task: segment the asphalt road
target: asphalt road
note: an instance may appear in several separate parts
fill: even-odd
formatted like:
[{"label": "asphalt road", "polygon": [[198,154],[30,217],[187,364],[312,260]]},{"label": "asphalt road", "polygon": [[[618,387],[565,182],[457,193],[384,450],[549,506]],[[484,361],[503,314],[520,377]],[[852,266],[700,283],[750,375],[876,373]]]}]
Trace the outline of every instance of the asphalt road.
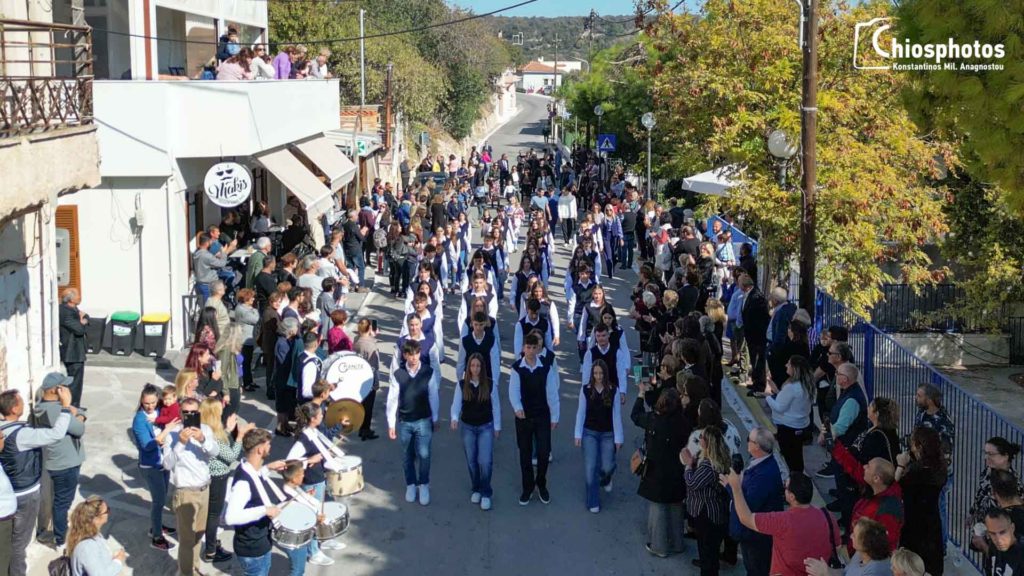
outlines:
[{"label": "asphalt road", "polygon": [[[387,439],[384,411],[386,388],[379,393],[374,419],[380,440],[350,442],[346,450],[363,458],[366,490],[348,500],[352,526],[343,539],[348,549],[330,553],[337,563],[327,568],[308,565],[306,574],[387,575],[437,574],[546,575],[625,575],[697,573],[689,561],[696,556],[695,541],[688,541],[688,553],[668,559],[653,558],[644,550],[647,503],[636,494],[638,481],[628,472],[628,458],[642,437],[627,418],[636,390],[632,381],[624,415],[625,445],[618,455],[613,492],[602,494],[602,511],[594,515],[585,508],[582,452],[573,445],[572,431],[580,386],[578,358],[572,336],[563,338],[557,354],[561,383],[561,423],[553,434],[553,463],[549,470],[550,505],[535,499],[527,506],[519,506],[520,480],[512,411],[507,400],[507,368],[502,370],[503,430],[494,447],[494,509],[486,513],[470,502],[470,487],[460,435],[449,429],[450,404],[453,396],[457,300],[452,296],[446,304],[444,324],[448,362],[443,365],[440,430],[434,434],[430,506],[405,503],[400,444]],[[107,530],[115,547],[124,546],[130,554],[128,565],[133,571],[154,575],[176,573],[176,564],[170,555],[149,548],[146,533],[149,499],[137,467],[136,452],[126,435],[142,383],[153,382],[161,386],[173,379],[173,372],[87,368],[85,404],[93,408],[86,440],[88,459],[82,470],[81,495],[103,494],[113,511]],[[541,128],[546,118],[547,97],[519,95],[520,113],[488,139],[498,155],[506,151],[512,158],[521,149],[543,147]],[[386,278],[378,277],[374,291],[359,311],[380,321],[382,365],[389,365],[402,312],[400,302],[389,297]],[[636,343],[627,314],[634,273],[603,280],[635,350]],[[242,416],[270,429],[274,417],[262,390],[243,399]],[[556,240],[556,273],[550,282],[551,292],[564,319],[563,271],[569,257],[568,248]],[[504,367],[510,365],[514,312],[506,304],[499,311]],[[31,574],[45,574],[46,560],[55,554],[34,543],[30,551]],[[240,573],[237,561],[214,566],[202,565],[204,573]],[[287,574],[287,557],[275,550],[272,574]],[[275,438],[273,457],[283,457],[292,442]],[[226,548],[231,549],[232,532],[226,528],[219,537]],[[165,512],[165,523],[173,523],[173,515]],[[520,254],[514,254],[511,263],[517,267]],[[381,380],[387,382],[386,367]]]}]

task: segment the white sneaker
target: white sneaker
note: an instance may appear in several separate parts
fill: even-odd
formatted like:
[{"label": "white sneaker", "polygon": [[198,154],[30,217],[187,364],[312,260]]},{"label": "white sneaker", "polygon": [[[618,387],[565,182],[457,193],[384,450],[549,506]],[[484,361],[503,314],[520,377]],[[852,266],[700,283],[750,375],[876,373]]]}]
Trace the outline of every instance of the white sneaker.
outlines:
[{"label": "white sneaker", "polygon": [[593,507],[589,508],[589,510],[591,513],[595,513],[595,514],[600,512],[600,507]]},{"label": "white sneaker", "polygon": [[480,502],[480,506],[482,510],[487,511],[491,510],[492,504],[491,498],[483,497]]},{"label": "white sneaker", "polygon": [[417,485],[407,485],[405,499],[408,503],[412,503],[416,501],[417,489]]},{"label": "white sneaker", "polygon": [[613,482],[609,481],[607,485],[603,488],[606,493],[611,493],[613,489]]},{"label": "white sneaker", "polygon": [[322,566],[329,566],[334,564],[334,560],[329,557],[321,551],[319,551],[308,560],[312,564]]},{"label": "white sneaker", "polygon": [[347,544],[336,540],[328,540],[320,543],[321,550],[343,550],[347,548]]},{"label": "white sneaker", "polygon": [[473,492],[471,496],[471,503],[476,504],[480,503],[481,501],[481,494],[477,492]]},{"label": "white sneaker", "polygon": [[419,503],[424,506],[430,505],[430,498],[429,485],[425,484],[418,486],[419,492]]}]

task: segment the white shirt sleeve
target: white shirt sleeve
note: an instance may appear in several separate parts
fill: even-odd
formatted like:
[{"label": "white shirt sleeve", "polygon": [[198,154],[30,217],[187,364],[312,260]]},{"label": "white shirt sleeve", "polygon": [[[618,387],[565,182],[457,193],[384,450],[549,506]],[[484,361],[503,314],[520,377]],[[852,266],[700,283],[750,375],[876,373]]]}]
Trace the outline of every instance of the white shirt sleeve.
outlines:
[{"label": "white shirt sleeve", "polygon": [[317,371],[315,363],[311,362],[303,367],[301,376],[302,380],[302,395],[305,399],[313,397],[312,388],[316,381]]},{"label": "white shirt sleeve", "polygon": [[582,437],[585,419],[587,398],[585,394],[584,387],[581,387],[579,393],[578,406],[575,423],[574,434],[574,439],[579,441]]},{"label": "white shirt sleeve", "polygon": [[460,421],[463,400],[462,389],[462,384],[460,380],[454,387],[454,394],[450,412],[451,421],[456,422]]},{"label": "white shirt sleeve", "polygon": [[622,403],[617,401],[613,401],[612,412],[613,435],[615,444],[620,445],[624,444],[624,436],[622,424]]},{"label": "white shirt sleeve", "polygon": [[508,392],[509,396],[509,400],[514,412],[519,412],[523,410],[520,386],[520,380],[518,372],[514,370],[510,371]]},{"label": "white shirt sleeve", "polygon": [[389,429],[395,429],[397,425],[397,420],[399,400],[399,385],[395,377],[396,372],[399,364],[398,360],[401,350],[397,350],[392,360],[390,371],[390,380],[386,404],[386,416]]},{"label": "white shirt sleeve", "polygon": [[628,349],[620,345],[617,353],[616,366],[618,374],[619,393],[626,396],[628,381],[627,370],[631,363],[631,359],[629,355]]},{"label": "white shirt sleeve", "polygon": [[440,414],[440,401],[439,397],[440,377],[440,368],[434,370],[429,384],[428,397],[432,415],[432,422],[437,424]]},{"label": "white shirt sleeve", "polygon": [[492,389],[494,390],[498,390],[500,386],[500,346],[495,339],[495,345],[491,348],[490,357]]},{"label": "white shirt sleeve", "polygon": [[493,293],[488,302],[488,315],[493,319],[497,320],[498,314],[497,294]]},{"label": "white shirt sleeve", "polygon": [[298,460],[302,459],[306,457],[305,447],[303,445],[300,441],[296,440],[291,447],[287,453],[286,460]]},{"label": "white shirt sleeve", "polygon": [[552,301],[549,305],[549,324],[551,325],[552,335],[554,339],[560,339],[560,321],[557,310],[556,304]]},{"label": "white shirt sleeve", "polygon": [[228,495],[225,513],[225,520],[229,525],[236,526],[248,524],[259,520],[266,516],[266,505],[261,505],[245,508],[251,498],[251,490],[248,482],[242,481],[233,483],[231,490]]},{"label": "white shirt sleeve", "polygon": [[560,416],[560,393],[559,395],[560,380],[558,374],[558,366],[556,361],[553,361],[552,366],[548,373],[546,388],[548,404],[551,415],[551,420],[552,424],[558,424]]},{"label": "white shirt sleeve", "polygon": [[466,351],[461,339],[460,337],[456,367],[456,383],[458,388],[458,382],[461,381],[461,377],[464,373],[467,357]]},{"label": "white shirt sleeve", "polygon": [[501,432],[501,413],[500,388],[496,385],[492,387],[491,396],[493,424],[495,432]]},{"label": "white shirt sleeve", "polygon": [[522,325],[520,322],[516,322],[514,331],[513,350],[513,356],[518,357],[522,349],[523,339],[523,334]]}]

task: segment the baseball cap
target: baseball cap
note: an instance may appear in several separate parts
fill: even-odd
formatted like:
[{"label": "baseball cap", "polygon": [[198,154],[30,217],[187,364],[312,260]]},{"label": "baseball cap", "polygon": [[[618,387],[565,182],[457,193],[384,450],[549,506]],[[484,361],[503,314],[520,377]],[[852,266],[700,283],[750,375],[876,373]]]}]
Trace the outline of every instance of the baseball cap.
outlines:
[{"label": "baseball cap", "polygon": [[43,392],[60,386],[68,386],[73,382],[73,378],[67,376],[59,372],[49,372],[44,378],[40,387]]}]

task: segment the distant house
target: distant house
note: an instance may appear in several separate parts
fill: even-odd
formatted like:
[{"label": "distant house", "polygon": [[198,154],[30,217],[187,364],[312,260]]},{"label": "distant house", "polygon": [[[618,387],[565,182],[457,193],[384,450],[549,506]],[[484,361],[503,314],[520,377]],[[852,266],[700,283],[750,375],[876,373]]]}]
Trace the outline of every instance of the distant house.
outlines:
[{"label": "distant house", "polygon": [[545,90],[544,86],[551,86],[554,82],[556,87],[561,85],[565,74],[581,71],[582,63],[574,60],[564,61],[559,60],[557,74],[553,62],[541,58],[525,64],[519,71],[520,80],[517,84],[517,88],[527,93],[531,93]]}]

